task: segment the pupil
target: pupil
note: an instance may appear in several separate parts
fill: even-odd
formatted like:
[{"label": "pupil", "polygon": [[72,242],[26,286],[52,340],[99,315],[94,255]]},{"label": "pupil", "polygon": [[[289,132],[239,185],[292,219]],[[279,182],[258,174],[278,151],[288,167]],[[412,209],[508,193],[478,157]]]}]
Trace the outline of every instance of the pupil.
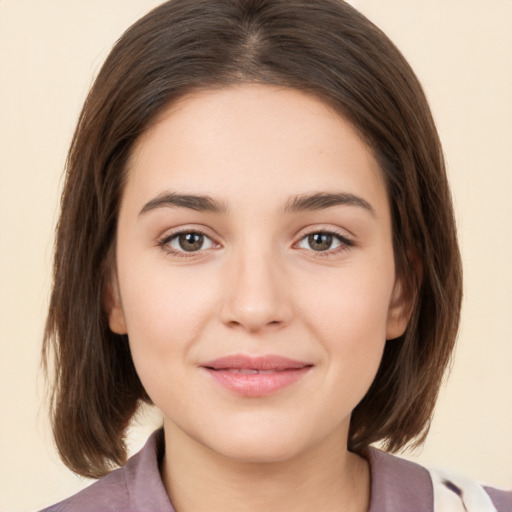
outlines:
[{"label": "pupil", "polygon": [[195,251],[201,249],[204,240],[204,236],[198,233],[187,233],[179,236],[179,244],[182,249],[189,252]]},{"label": "pupil", "polygon": [[316,233],[308,236],[308,241],[310,246],[313,250],[318,251],[324,251],[329,249],[332,244],[332,240],[333,236],[327,233]]}]

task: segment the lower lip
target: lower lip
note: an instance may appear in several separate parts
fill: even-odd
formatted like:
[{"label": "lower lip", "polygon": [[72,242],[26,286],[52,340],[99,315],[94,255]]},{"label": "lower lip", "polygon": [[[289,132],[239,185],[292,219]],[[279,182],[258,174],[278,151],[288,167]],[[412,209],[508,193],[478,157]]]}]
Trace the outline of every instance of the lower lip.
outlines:
[{"label": "lower lip", "polygon": [[273,394],[297,382],[305,376],[311,368],[310,366],[300,368],[278,371],[271,373],[245,374],[235,373],[223,370],[215,370],[203,367],[216,382],[225,388],[239,395],[250,397],[260,397]]}]

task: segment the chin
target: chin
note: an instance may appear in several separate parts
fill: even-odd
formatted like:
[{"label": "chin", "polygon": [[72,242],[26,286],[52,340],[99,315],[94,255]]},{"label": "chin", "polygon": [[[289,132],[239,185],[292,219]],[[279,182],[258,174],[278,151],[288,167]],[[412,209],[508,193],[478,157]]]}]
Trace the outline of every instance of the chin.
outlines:
[{"label": "chin", "polygon": [[300,450],[297,444],[284,443],[279,439],[277,442],[267,439],[255,440],[254,438],[246,441],[242,440],[234,440],[232,439],[223,446],[220,445],[213,447],[218,454],[237,462],[247,464],[271,464],[283,462],[291,460],[299,454]]},{"label": "chin", "polygon": [[254,425],[239,426],[235,428],[209,432],[208,439],[203,439],[204,444],[219,455],[243,463],[253,463],[264,464],[284,462],[292,459],[302,452],[306,451],[308,446],[315,443],[308,438],[303,429],[279,427],[275,425],[264,425],[255,423]]}]

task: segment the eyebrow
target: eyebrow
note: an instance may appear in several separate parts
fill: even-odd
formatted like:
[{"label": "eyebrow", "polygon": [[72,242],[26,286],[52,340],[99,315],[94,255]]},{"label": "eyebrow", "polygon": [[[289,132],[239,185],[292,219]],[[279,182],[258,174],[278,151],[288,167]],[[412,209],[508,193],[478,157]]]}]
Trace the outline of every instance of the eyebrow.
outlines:
[{"label": "eyebrow", "polygon": [[[284,213],[291,213],[303,211],[312,211],[325,209],[339,205],[356,206],[365,209],[375,217],[376,216],[374,208],[364,199],[351,193],[336,193],[319,192],[307,194],[298,195],[289,199],[284,208]],[[153,210],[164,207],[173,207],[190,209],[201,212],[220,213],[225,213],[229,210],[225,204],[206,195],[181,194],[170,192],[166,192],[156,197],[145,204],[139,214],[142,215]]]},{"label": "eyebrow", "polygon": [[167,207],[174,207],[191,209],[200,212],[223,213],[227,212],[227,208],[225,204],[205,195],[178,194],[176,193],[168,192],[158,196],[146,203],[138,215],[141,215],[158,208]]},{"label": "eyebrow", "polygon": [[343,205],[360,207],[368,211],[372,216],[376,216],[375,210],[367,201],[360,197],[350,193],[331,193],[320,192],[308,194],[299,195],[289,200],[284,209],[285,213],[290,213],[302,211],[310,211],[326,209],[335,206]]}]

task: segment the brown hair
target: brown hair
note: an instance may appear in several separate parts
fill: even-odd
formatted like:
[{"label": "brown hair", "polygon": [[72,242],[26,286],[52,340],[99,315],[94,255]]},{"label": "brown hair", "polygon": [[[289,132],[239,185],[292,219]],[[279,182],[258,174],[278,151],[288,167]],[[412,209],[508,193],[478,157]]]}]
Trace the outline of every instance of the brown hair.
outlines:
[{"label": "brown hair", "polygon": [[44,359],[47,369],[53,352],[54,381],[52,407],[54,436],[62,459],[73,471],[86,476],[99,477],[126,460],[124,433],[140,401],[150,401],[136,373],[126,338],[110,332],[102,301],[112,268],[117,218],[127,162],[134,143],[165,106],[182,95],[201,88],[223,87],[239,83],[271,84],[299,89],[322,99],[350,121],[373,150],[387,182],[392,211],[396,268],[416,301],[405,335],[387,342],[381,366],[371,388],[353,412],[349,437],[349,449],[361,452],[371,443],[380,440],[393,452],[410,443],[421,443],[427,432],[443,374],[450,359],[458,326],[461,297],[461,267],[451,201],[438,134],[421,86],[403,56],[380,30],[345,2],[334,0],[174,0],[159,6],[128,29],[114,47],[96,79],[83,108],[70,150],[56,238],[53,287],[44,341]]}]

